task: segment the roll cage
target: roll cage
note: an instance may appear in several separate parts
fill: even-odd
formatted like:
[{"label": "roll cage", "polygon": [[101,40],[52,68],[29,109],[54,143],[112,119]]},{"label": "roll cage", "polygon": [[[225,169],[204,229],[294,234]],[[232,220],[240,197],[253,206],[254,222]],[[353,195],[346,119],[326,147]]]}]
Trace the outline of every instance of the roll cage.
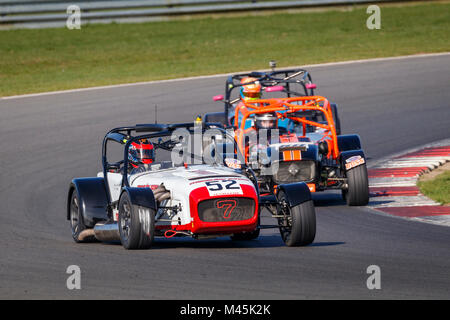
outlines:
[{"label": "roll cage", "polygon": [[[302,126],[303,136],[306,136],[307,130],[307,126],[311,126],[324,129],[323,135],[320,141],[327,142],[328,153],[334,160],[338,160],[339,154],[338,141],[335,126],[329,101],[325,98],[321,96],[309,96],[305,97],[296,97],[276,99],[262,99],[244,102],[243,106],[235,110],[234,123],[234,127],[240,130],[236,130],[236,139],[238,143],[239,150],[244,154],[245,149],[243,136],[245,132],[245,124],[247,119],[251,116],[258,114],[271,113],[275,113],[280,120],[288,119],[293,122]],[[312,121],[306,118],[315,118],[311,115],[315,115],[320,112],[327,121],[323,122]]]},{"label": "roll cage", "polygon": [[[104,137],[102,145],[102,159],[103,175],[107,186],[108,184],[107,172],[112,169],[119,170],[121,166],[124,168],[128,168],[128,150],[131,143],[141,139],[148,139],[172,136],[172,135],[176,129],[187,129],[190,134],[194,134],[195,127],[200,125],[193,121],[192,123],[184,123],[164,125],[162,124],[137,124],[136,126],[120,127],[110,130]],[[123,159],[118,162],[110,163],[107,158],[108,142],[115,142],[124,146],[124,150]],[[208,129],[212,129],[216,130],[229,138],[229,141],[233,141],[235,149],[239,154],[236,156],[243,158],[240,154],[234,137],[230,133],[223,129],[222,124],[216,123],[205,123],[201,125],[202,135]],[[163,149],[169,151],[173,150],[181,141],[177,141],[170,139],[170,140],[154,143],[153,143],[156,149]],[[127,174],[123,174],[122,187],[130,187]],[[132,136],[132,133],[142,133],[144,134]],[[242,163],[242,169],[246,168],[245,163]]]},{"label": "roll cage", "polygon": [[229,76],[226,81],[224,102],[225,106],[225,114],[228,115],[229,109],[233,107],[233,104],[239,101],[239,98],[231,98],[236,89],[240,90],[242,86],[241,81],[243,78],[250,77],[256,78],[255,81],[246,83],[245,85],[251,84],[257,82],[259,82],[264,89],[272,87],[279,86],[281,90],[276,90],[285,93],[287,98],[299,96],[313,96],[314,92],[315,86],[312,82],[312,78],[308,71],[296,68],[298,69],[288,69],[266,72],[255,72],[238,74]]}]

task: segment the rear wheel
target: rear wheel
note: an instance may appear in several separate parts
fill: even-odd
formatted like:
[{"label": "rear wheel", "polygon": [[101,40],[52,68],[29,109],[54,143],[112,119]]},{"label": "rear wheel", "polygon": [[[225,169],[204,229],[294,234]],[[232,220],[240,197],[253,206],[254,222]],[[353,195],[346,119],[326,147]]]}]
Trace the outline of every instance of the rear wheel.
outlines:
[{"label": "rear wheel", "polygon": [[281,190],[278,194],[279,207],[278,214],[282,214],[286,216],[286,218],[278,218],[278,221],[280,233],[283,240],[287,246],[305,246],[312,243],[314,241],[316,232],[316,221],[314,205],[312,200],[307,201],[293,207],[289,207],[285,193]]},{"label": "rear wheel", "polygon": [[155,218],[155,211],[151,209],[135,205],[132,204],[126,191],[121,197],[119,203],[119,232],[122,245],[127,249],[146,249],[150,248],[154,240]]},{"label": "rear wheel", "polygon": [[368,204],[369,200],[369,193],[368,178],[367,169],[365,164],[353,168],[346,172],[348,188],[347,190],[342,190],[343,197],[349,206],[364,206]]}]

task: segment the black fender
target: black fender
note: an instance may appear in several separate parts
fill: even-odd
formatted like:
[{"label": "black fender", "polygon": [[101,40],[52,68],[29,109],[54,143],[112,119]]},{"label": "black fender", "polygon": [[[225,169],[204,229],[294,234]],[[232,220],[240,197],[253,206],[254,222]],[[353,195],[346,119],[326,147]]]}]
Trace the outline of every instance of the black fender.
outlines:
[{"label": "black fender", "polygon": [[95,177],[91,178],[81,178],[73,179],[70,185],[67,200],[67,219],[70,220],[70,202],[73,192],[77,192],[80,210],[84,225],[89,228],[92,228],[99,221],[108,220],[108,210],[109,200],[104,179],[100,177]]},{"label": "black fender", "polygon": [[351,151],[347,151],[341,152],[340,157],[341,170],[347,171],[346,166],[346,164],[352,160],[351,158],[356,157],[355,160],[361,159],[361,158],[365,160],[360,162],[362,163],[356,165],[355,167],[363,164],[366,162],[365,157],[363,150],[349,150]]},{"label": "black fender", "polygon": [[290,207],[294,207],[312,199],[310,190],[306,183],[302,182],[297,182],[299,183],[294,183],[278,185],[277,189],[278,191],[283,190],[286,195],[287,200]]},{"label": "black fender", "polygon": [[359,135],[355,134],[351,134],[353,135],[342,135],[337,137],[338,148],[340,152],[352,150],[358,150],[362,149]]},{"label": "black fender", "polygon": [[278,204],[278,200],[277,200],[276,196],[272,195],[267,195],[263,196],[260,196],[259,199],[259,205],[262,206],[267,206],[274,205]]},{"label": "black fender", "polygon": [[122,194],[126,192],[128,195],[130,200],[133,205],[137,205],[143,207],[150,208],[156,211],[157,210],[157,206],[156,201],[154,197],[153,191],[149,188],[124,187],[122,193]]}]

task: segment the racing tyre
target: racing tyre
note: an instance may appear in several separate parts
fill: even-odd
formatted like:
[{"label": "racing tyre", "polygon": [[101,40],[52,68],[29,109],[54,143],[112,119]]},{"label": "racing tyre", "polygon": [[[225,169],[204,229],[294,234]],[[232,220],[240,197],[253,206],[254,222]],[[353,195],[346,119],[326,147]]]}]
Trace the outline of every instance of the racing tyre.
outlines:
[{"label": "racing tyre", "polygon": [[365,164],[364,164],[348,170],[346,174],[348,181],[348,190],[342,190],[343,197],[349,206],[364,206],[368,204],[369,200],[369,195],[368,178],[367,169]]},{"label": "racing tyre", "polygon": [[[284,207],[280,207],[279,214],[285,214],[289,217],[287,219],[279,218],[278,221],[280,233],[283,240],[287,246],[305,246],[312,243],[314,241],[316,232],[316,220],[314,204],[312,200],[310,200],[293,207],[286,205]],[[286,196],[282,190],[278,194],[278,198],[279,202],[286,202]]]},{"label": "racing tyre", "polygon": [[69,215],[72,234],[72,236],[75,242],[78,243],[95,242],[96,240],[92,229],[88,229],[84,224],[80,209],[80,204],[77,192],[73,189],[70,201],[69,209],[70,217]]},{"label": "racing tyre", "polygon": [[132,204],[126,191],[121,197],[119,203],[119,233],[121,242],[125,249],[146,249],[150,248],[154,240],[155,218],[155,211],[149,208],[135,205]]}]

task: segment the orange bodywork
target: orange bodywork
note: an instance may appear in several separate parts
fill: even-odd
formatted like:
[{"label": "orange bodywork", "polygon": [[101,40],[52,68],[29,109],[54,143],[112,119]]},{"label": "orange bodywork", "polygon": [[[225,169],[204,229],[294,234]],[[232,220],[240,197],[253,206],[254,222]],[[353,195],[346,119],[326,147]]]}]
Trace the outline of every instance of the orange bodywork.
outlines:
[{"label": "orange bodywork", "polygon": [[[290,119],[298,123],[303,125],[303,136],[306,136],[306,126],[309,125],[324,129],[325,131],[321,141],[325,141],[328,145],[328,156],[336,160],[339,154],[336,131],[331,109],[329,101],[325,98],[321,96],[306,96],[304,97],[281,98],[271,99],[262,99],[250,101],[245,101],[239,104],[235,109],[234,126],[237,130],[235,136],[238,146],[247,159],[248,156],[244,141],[244,134],[250,129],[245,129],[246,120],[252,115],[270,113],[275,113],[279,119]],[[300,117],[294,113],[301,111],[307,111],[312,110],[320,111],[324,114],[327,124],[325,124],[309,120],[304,117]],[[239,125],[239,114],[243,115]],[[295,155],[286,155],[288,158]]]}]

